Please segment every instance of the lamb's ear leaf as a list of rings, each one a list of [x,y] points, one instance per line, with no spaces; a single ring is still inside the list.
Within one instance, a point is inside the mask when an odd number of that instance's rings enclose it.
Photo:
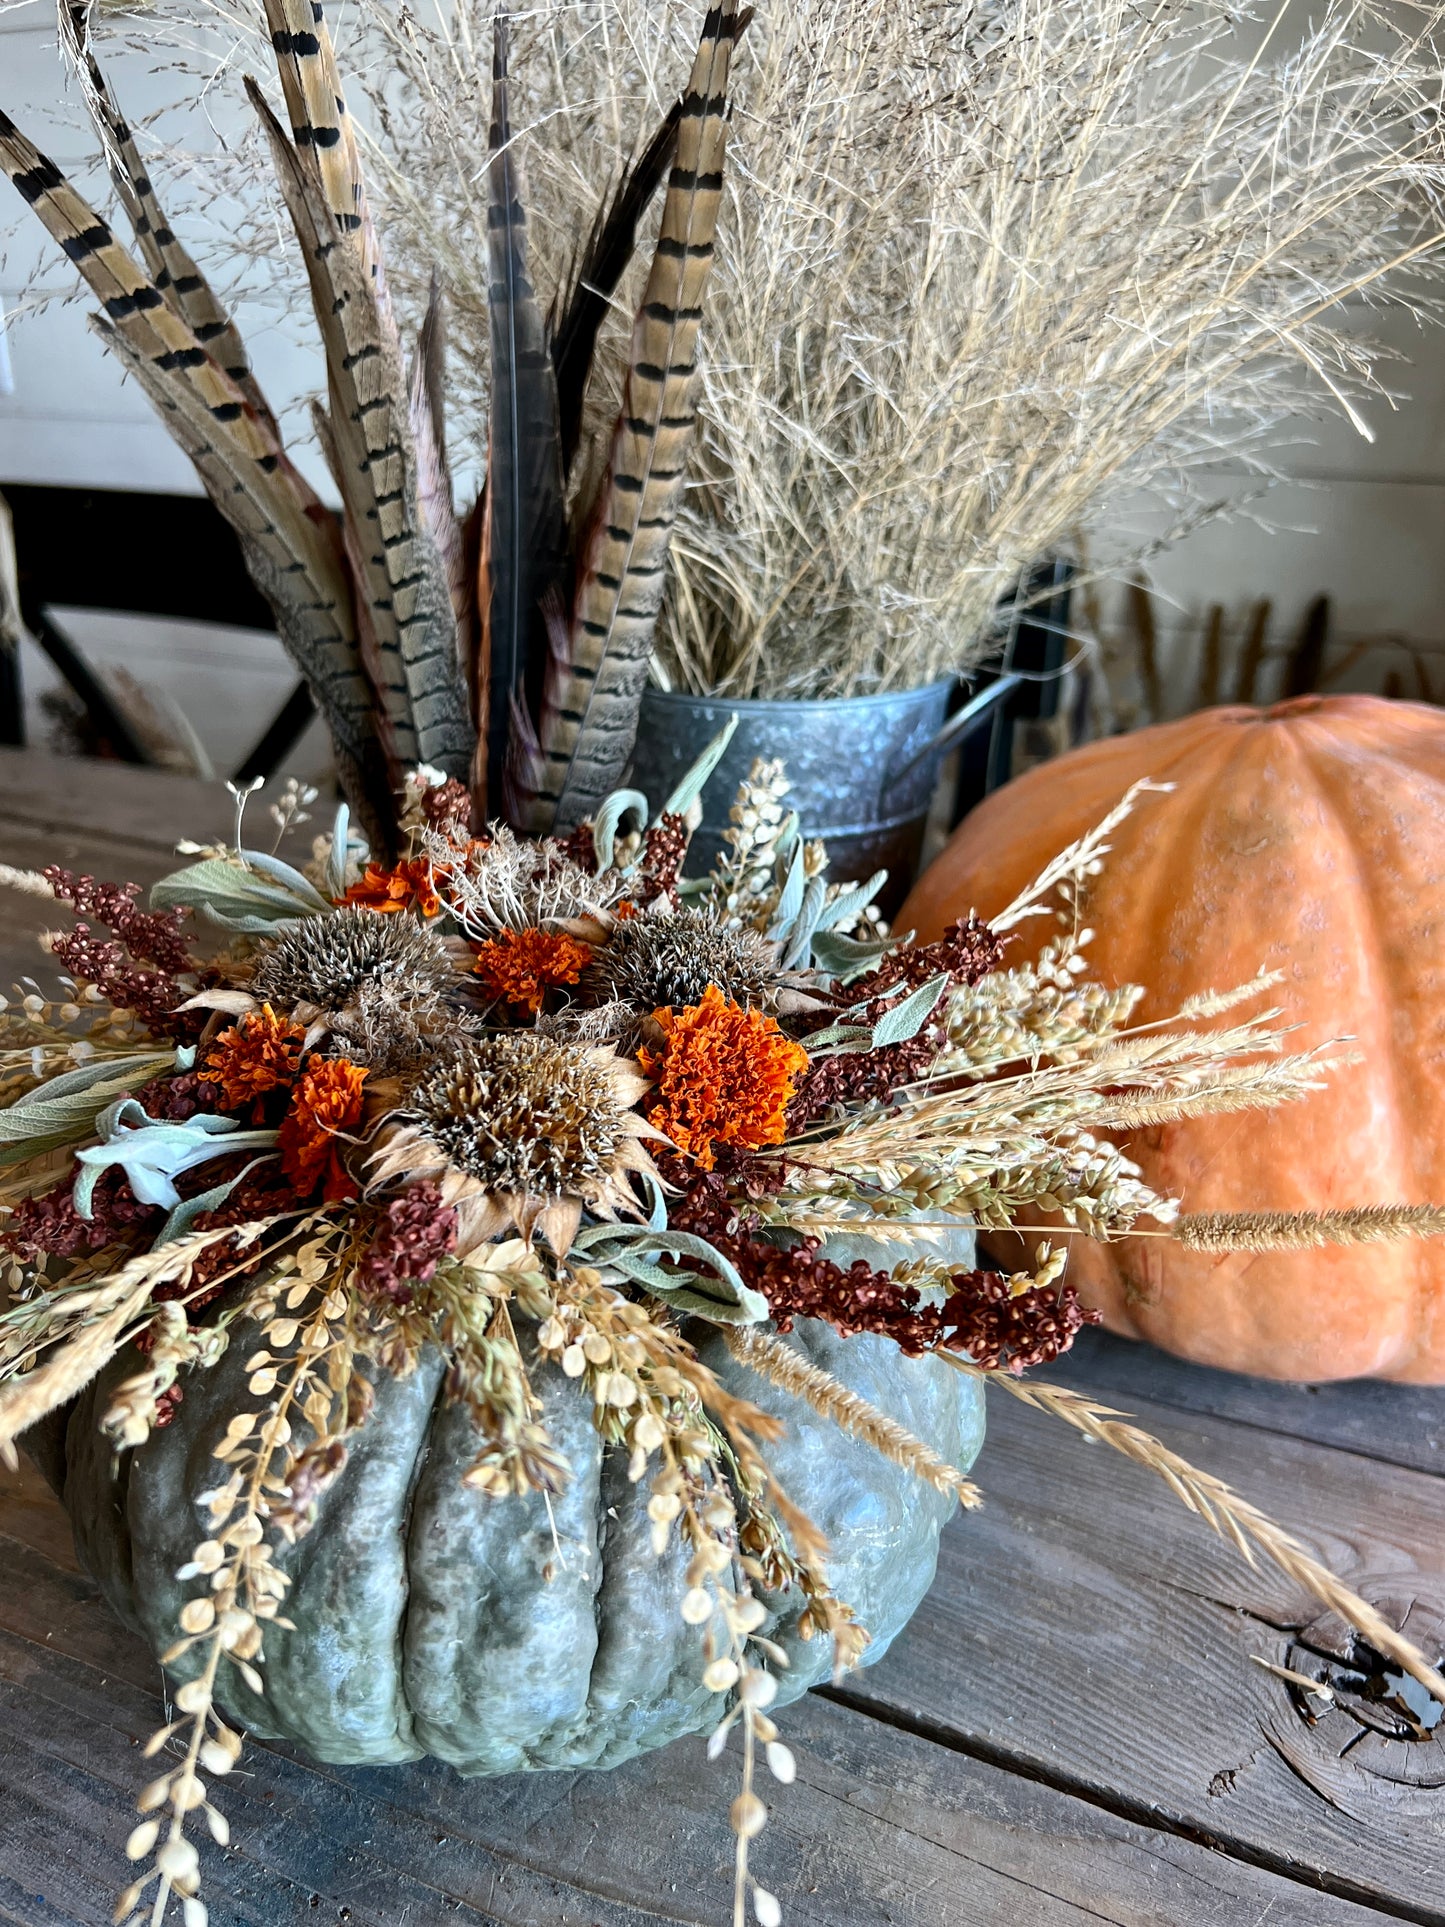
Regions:
[[[724,728],[715,736],[681,779],[664,805],[661,815],[684,815],[698,797],[716,769],[736,730],[740,719],[737,712],[733,712]]]
[[[326,875],[327,890],[333,901],[338,900],[345,894],[345,881],[350,815],[348,806],[344,802],[338,807],[334,821],[330,854],[328,859]]]
[[[97,1108],[174,1066],[174,1055],[170,1050],[120,1058],[106,1056],[48,1081],[0,1112],[0,1145],[12,1145],[17,1148],[0,1154],[0,1165],[23,1160],[41,1151],[93,1134]]]
[[[233,857],[208,858],[168,875],[153,886],[149,898],[152,909],[193,908],[224,928],[243,934],[263,934],[283,924],[334,910],[301,874],[270,858],[257,868],[254,853],[247,853],[245,862]]]
[[[917,1035],[946,992],[952,980],[947,972],[935,976],[901,1001],[893,1005],[879,1018],[872,1031],[872,1047],[876,1049],[910,1040]]]

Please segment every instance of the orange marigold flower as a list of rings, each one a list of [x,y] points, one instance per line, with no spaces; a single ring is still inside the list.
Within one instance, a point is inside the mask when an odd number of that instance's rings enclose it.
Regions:
[[[283,1172],[292,1179],[299,1194],[308,1195],[322,1184],[324,1201],[333,1202],[356,1195],[356,1186],[343,1162],[338,1136],[360,1122],[363,1105],[362,1085],[369,1072],[344,1058],[313,1060],[297,1084],[277,1137]]]
[[[278,1017],[269,1004],[244,1015],[236,1025],[220,1033],[207,1055],[198,1077],[219,1086],[224,1106],[238,1111],[254,1102],[258,1107],[266,1092],[293,1084],[299,1072],[304,1028],[289,1019]]]
[[[492,996],[534,1014],[540,1010],[548,989],[576,984],[592,957],[591,948],[565,934],[532,927],[517,931],[503,929],[496,938],[476,947],[474,971]]]
[[[340,901],[385,914],[415,910],[428,919],[437,916],[443,907],[437,891],[433,864],[426,858],[404,859],[389,869],[377,863],[368,863],[361,879],[350,887]]]
[[[809,1061],[804,1047],[785,1036],[775,1019],[727,1000],[716,986],[708,986],[700,1003],[675,1013],[669,1006],[652,1013],[665,1035],[660,1049],[640,1052],[643,1068],[656,1082],[661,1100],[649,1113],[649,1120],[704,1169],[712,1169],[717,1143],[757,1149],[782,1142],[786,1134],[786,1110]]]

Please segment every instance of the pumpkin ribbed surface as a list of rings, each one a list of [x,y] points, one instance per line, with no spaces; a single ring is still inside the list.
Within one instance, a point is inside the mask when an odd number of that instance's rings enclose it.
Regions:
[[[679,1618],[687,1558],[677,1534],[659,1559],[650,1548],[647,1479],[629,1484],[626,1452],[603,1448],[581,1391],[522,1340],[551,1441],[569,1458],[572,1476],[549,1510],[540,1495],[489,1499],[459,1483],[480,1442],[468,1413],[441,1397],[442,1360],[431,1353],[408,1379],[378,1378],[375,1406],[309,1534],[277,1559],[294,1580],[284,1610],[297,1630],[267,1629],[262,1699],[232,1679],[222,1701],[255,1734],[297,1742],[324,1762],[389,1763],[431,1754],[472,1775],[614,1764],[716,1722],[723,1702],[702,1690],[702,1633]],[[175,1421],[116,1465],[95,1421],[115,1383],[137,1368],[133,1353],[119,1358],[77,1404],[67,1429],[64,1497],[81,1556],[115,1608],[161,1652],[174,1641],[178,1609],[197,1584],[173,1577],[207,1530],[197,1498],[221,1473],[212,1455],[233,1413],[250,1408],[242,1340],[209,1371],[188,1373]],[[934,1574],[939,1532],[955,1504],[734,1361],[719,1338],[706,1336],[698,1353],[730,1389],[784,1420],[787,1436],[765,1449],[778,1480],[830,1539],[829,1580],[873,1635],[866,1660],[879,1658],[920,1601]],[[890,1341],[867,1336],[843,1340],[822,1324],[801,1321],[789,1342],[966,1470],[983,1442],[983,1389],[934,1360],[904,1359]],[[831,1642],[798,1638],[801,1596],[776,1595],[768,1632],[791,1656],[777,1696],[784,1703],[829,1674]]]
[[[1136,1135],[1127,1145],[1154,1187],[1182,1198],[1185,1211],[1289,1210],[1445,1200],[1445,716],[1427,706],[1352,696],[1211,710],[1071,752],[1007,785],[971,814],[918,884],[896,922],[927,942],[968,909],[997,914],[1063,847],[1095,825],[1141,777],[1174,784],[1171,795],[1140,797],[1086,894],[1091,978],[1147,986],[1139,1021],[1164,1017],[1192,994],[1242,983],[1263,966],[1285,974],[1269,997],[1298,1028],[1285,1047],[1303,1048],[1348,1035],[1364,1062],[1332,1073],[1326,1089],[1279,1111],[1196,1118]],[[1318,1380],[1357,1375],[1445,1383],[1445,1242],[1429,1241],[1284,1253],[1201,1255],[1153,1238],[1106,1246],[1074,1239],[1070,1273],[1112,1327],[1204,1363],[1280,1378]],[[1034,955],[1055,925],[1043,917],[1022,924],[1010,957]]]

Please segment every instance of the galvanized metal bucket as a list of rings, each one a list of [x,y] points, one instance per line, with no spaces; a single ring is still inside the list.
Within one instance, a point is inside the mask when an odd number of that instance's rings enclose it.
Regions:
[[[783,759],[790,787],[788,802],[798,813],[805,836],[827,841],[832,879],[850,880],[888,869],[893,900],[900,903],[915,873],[941,753],[953,734],[944,728],[956,682],[950,677],[903,693],[845,699],[805,701],[736,701],[646,690],[642,703],[631,781],[657,807],[734,714],[739,724],[702,797],[703,821],[694,838],[687,867],[689,874],[702,874],[719,854],[736,788],[758,757]]]

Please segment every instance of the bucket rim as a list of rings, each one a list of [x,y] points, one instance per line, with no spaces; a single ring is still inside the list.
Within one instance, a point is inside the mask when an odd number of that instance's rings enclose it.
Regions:
[[[649,686],[642,697],[646,704],[693,712],[710,709],[730,713],[736,710],[741,716],[835,714],[841,710],[859,713],[878,710],[890,706],[924,706],[924,698],[944,695],[954,687],[958,678],[952,674],[909,690],[885,692],[848,698],[736,699],[721,695],[700,696],[681,691],[665,691]]]

